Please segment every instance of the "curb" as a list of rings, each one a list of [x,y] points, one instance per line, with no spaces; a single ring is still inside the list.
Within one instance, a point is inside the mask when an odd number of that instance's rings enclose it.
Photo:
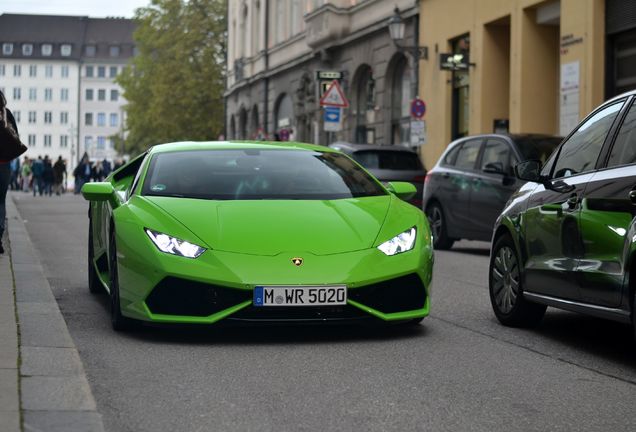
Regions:
[[[32,244],[24,223],[11,196],[7,200],[8,231],[10,243],[10,262],[15,283],[15,302],[20,333],[19,346],[20,363],[19,369],[20,406],[24,432],[44,431],[51,432],[91,431],[104,432],[101,415],[97,411],[95,402],[79,355],[51,289],[36,251]]]

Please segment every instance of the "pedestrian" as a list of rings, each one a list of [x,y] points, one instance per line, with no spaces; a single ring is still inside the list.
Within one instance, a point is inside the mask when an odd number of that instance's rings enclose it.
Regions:
[[[63,191],[63,185],[64,179],[66,175],[66,165],[64,161],[60,155],[58,159],[53,166],[54,190],[56,195],[59,196]]]
[[[51,161],[47,155],[45,155],[44,161],[44,169],[42,178],[44,186],[44,194],[52,197],[52,191],[54,180],[54,174],[52,165]]]
[[[44,162],[41,155],[38,155],[38,158],[34,160],[31,167],[32,173],[32,180],[33,196],[36,196],[36,191],[42,197],[44,185],[43,179],[44,171]]]
[[[23,160],[21,172],[22,191],[29,192],[29,186],[31,178],[32,171],[31,170],[31,162],[26,155]]]
[[[92,168],[87,154],[85,153],[82,158],[80,162],[76,167],[73,172],[75,179],[75,184],[74,193],[79,194],[83,185],[91,180],[92,172]]]
[[[19,188],[19,181],[20,165],[20,161],[19,157],[14,159],[13,159],[10,164],[11,177],[10,180],[10,189],[13,190],[18,190]]]
[[[97,161],[93,167],[92,176],[92,180],[96,182],[100,182],[104,179],[103,171],[102,161]]]
[[[104,160],[102,162],[102,167],[104,178],[109,176],[112,171],[112,167],[110,161],[108,161],[105,157]]]
[[[0,254],[4,254],[4,249],[2,243],[2,237],[4,233],[6,213],[6,197],[11,177],[10,164],[11,161],[7,160],[0,160]],[[5,129],[10,128],[18,135],[18,129],[14,118],[10,110],[6,108],[6,100],[2,91],[0,89],[0,121]],[[0,141],[0,145],[6,145],[8,144]]]

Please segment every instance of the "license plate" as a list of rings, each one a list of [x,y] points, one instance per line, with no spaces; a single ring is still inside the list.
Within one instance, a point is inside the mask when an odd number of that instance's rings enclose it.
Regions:
[[[346,305],[347,295],[346,286],[256,286],[254,289],[253,306],[313,306]]]

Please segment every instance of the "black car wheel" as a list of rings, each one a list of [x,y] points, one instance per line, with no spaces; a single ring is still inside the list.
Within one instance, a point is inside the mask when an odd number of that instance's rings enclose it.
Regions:
[[[94,264],[93,236],[92,221],[93,220],[89,219],[88,242],[88,284],[89,292],[95,294],[102,292],[101,283],[97,275]]]
[[[489,289],[492,308],[499,321],[506,326],[521,327],[528,327],[538,324],[546,312],[546,306],[529,302],[523,298],[523,293],[520,263],[512,239],[506,234],[497,240],[492,250],[489,273]]]
[[[444,250],[451,248],[455,240],[448,237],[445,223],[445,219],[443,211],[441,207],[438,203],[434,203],[429,205],[426,212],[433,236],[433,243],[434,249]]]
[[[117,255],[114,227],[111,228],[109,243],[109,261],[110,283],[110,295],[111,317],[111,322],[112,326],[115,331],[126,331],[131,329],[135,326],[136,321],[122,315],[121,311],[118,278]]]

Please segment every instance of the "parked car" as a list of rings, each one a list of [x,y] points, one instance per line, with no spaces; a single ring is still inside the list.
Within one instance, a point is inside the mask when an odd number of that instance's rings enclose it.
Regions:
[[[408,202],[421,209],[421,199],[426,171],[417,153],[409,148],[400,146],[385,146],[362,144],[354,144],[343,142],[336,142],[329,146],[350,156],[378,179],[385,184],[392,181],[408,181],[417,187],[417,194]]]
[[[466,137],[452,142],[426,177],[423,195],[423,209],[427,215],[434,238],[435,249],[449,249],[457,239],[464,239],[490,241],[494,224],[509,198],[521,183],[514,176],[513,168],[517,163],[531,159],[545,161],[561,141],[560,137],[532,134],[515,135],[501,134],[490,134]]]
[[[545,164],[535,160],[526,161],[516,167],[516,175],[526,183],[516,192],[497,221],[493,238],[489,274],[489,289],[493,310],[500,322],[509,326],[530,326],[540,321],[549,306],[632,324],[636,332],[636,223],[636,108],[636,92],[630,92],[610,100],[595,110],[577,126]]]

